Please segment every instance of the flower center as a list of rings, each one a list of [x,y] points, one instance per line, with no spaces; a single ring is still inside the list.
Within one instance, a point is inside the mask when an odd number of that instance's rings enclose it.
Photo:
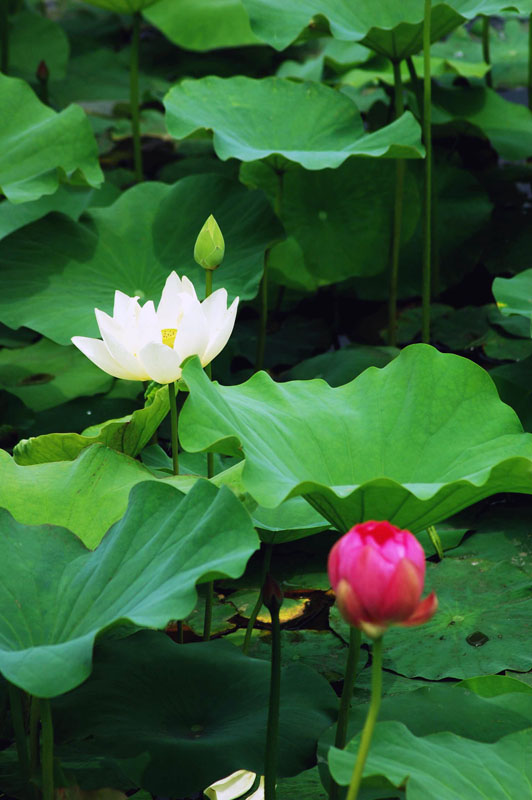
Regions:
[[[176,337],[177,333],[177,328],[167,328],[161,330],[162,338],[162,343],[172,348],[175,342]]]

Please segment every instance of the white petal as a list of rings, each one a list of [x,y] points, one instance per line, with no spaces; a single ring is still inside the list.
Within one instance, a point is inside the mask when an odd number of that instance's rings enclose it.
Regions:
[[[183,276],[181,283],[181,290],[182,292],[191,296],[195,299],[197,299],[197,296],[195,288],[192,282],[188,278],[187,276]]]
[[[138,306],[138,296],[131,297],[118,290],[115,293],[113,313],[113,317],[116,322],[123,327],[127,327],[134,318],[136,309]]]
[[[205,790],[205,796],[211,800],[234,800],[249,791],[255,780],[255,773],[244,770],[238,770],[227,777],[217,781]]]
[[[216,330],[222,326],[227,309],[227,292],[223,287],[214,292],[202,302],[202,308],[206,318],[210,331]]]
[[[177,333],[174,345],[174,349],[180,356],[181,362],[190,355],[198,354],[201,359],[209,341],[209,333],[206,320],[200,303],[187,295],[182,295],[183,307],[183,315],[178,326]]]
[[[221,327],[216,330],[210,331],[211,335],[207,347],[201,360],[203,367],[214,359],[221,351],[225,346],[230,337],[234,327],[239,299],[237,296],[226,313],[222,321]]]
[[[77,336],[72,337],[72,343],[97,366],[104,371],[114,377],[129,380],[146,380],[142,375],[135,374],[130,372],[112,358],[104,342],[100,340],[87,337]]]
[[[151,379],[163,384],[173,382],[181,377],[181,370],[180,368],[181,360],[178,354],[168,346],[161,343],[149,343],[143,347],[139,354],[139,359]]]
[[[142,380],[147,380],[150,376],[144,372],[141,365],[133,351],[136,343],[137,335],[135,329],[130,331],[129,341],[127,335],[127,330],[125,333],[106,313],[95,310],[103,340],[111,356],[124,369],[132,374],[143,374]]]
[[[157,310],[157,317],[161,328],[175,328],[177,325],[177,318],[179,310],[181,306],[180,296],[183,293],[181,281],[174,270],[168,277],[165,284]]]
[[[154,305],[152,301],[148,301],[140,310],[136,332],[136,342],[134,351],[137,352],[150,342],[161,342],[161,329],[155,309]]]

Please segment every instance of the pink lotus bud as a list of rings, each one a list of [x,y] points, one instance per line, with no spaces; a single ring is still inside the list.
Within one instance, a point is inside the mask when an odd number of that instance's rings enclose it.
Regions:
[[[379,638],[390,625],[412,626],[422,624],[430,619],[437,609],[437,598],[433,592],[421,602],[425,573],[425,554],[417,539],[408,531],[399,529],[386,521],[370,521],[356,525],[336,542],[329,554],[328,569],[331,585],[336,594],[339,610],[348,623],[363,630],[369,637]]]

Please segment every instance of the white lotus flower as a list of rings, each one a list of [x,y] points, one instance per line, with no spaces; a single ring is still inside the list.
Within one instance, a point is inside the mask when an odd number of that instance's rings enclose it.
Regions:
[[[225,778],[215,782],[205,790],[204,795],[211,800],[236,800],[241,797],[250,790],[256,778],[256,774],[252,772],[244,770],[238,770]],[[254,793],[247,800],[264,800],[264,777],[261,777],[259,786]]]
[[[188,356],[198,355],[204,367],[219,354],[229,339],[234,326],[239,297],[227,308],[227,291],[221,287],[202,302],[198,300],[193,284],[185,275],[181,280],[173,271],[167,279],[157,310],[151,300],[140,307],[137,297],[130,297],[119,291],[115,292],[113,317],[95,308],[99,328],[103,340],[79,336],[72,337],[73,344],[101,369],[114,377],[130,380],[153,380],[164,385],[181,378],[181,365]]]

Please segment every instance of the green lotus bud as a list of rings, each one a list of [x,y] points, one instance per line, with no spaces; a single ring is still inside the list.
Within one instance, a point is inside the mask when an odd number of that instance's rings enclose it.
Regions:
[[[213,215],[210,215],[206,221],[199,234],[196,241],[194,251],[194,258],[197,263],[205,269],[210,270],[215,270],[223,261],[225,250],[225,242],[221,231]]]

